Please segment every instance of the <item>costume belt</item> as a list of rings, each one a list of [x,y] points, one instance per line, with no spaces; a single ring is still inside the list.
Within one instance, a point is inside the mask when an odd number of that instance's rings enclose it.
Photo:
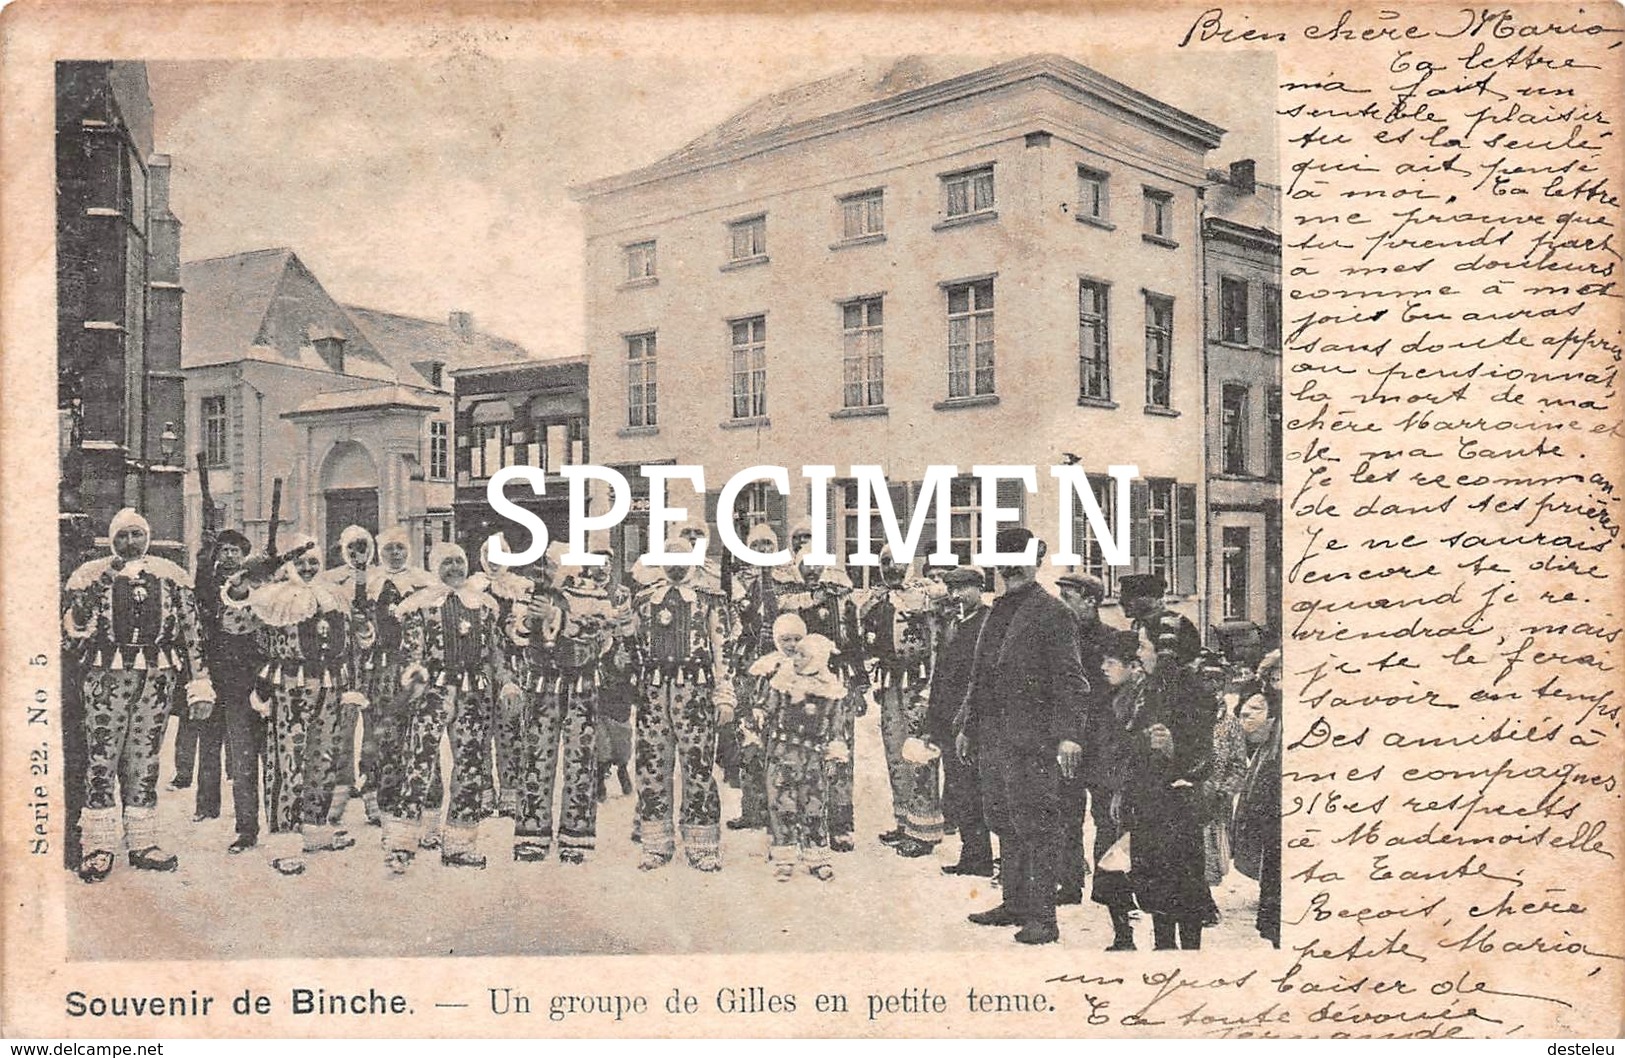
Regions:
[[[658,687],[668,683],[677,685],[692,684],[709,687],[714,681],[712,667],[708,660],[700,658],[691,658],[684,660],[658,660],[645,662],[642,671],[645,682],[652,687]]]
[[[476,689],[489,690],[493,684],[487,672],[476,669],[441,669],[432,676],[431,682],[434,686],[444,688],[453,687],[466,692]]]
[[[536,667],[537,675],[531,683],[531,689],[538,692],[552,691],[561,691],[567,686],[574,693],[601,686],[598,666],[564,667],[550,664]]]
[[[331,689],[335,687],[334,671],[331,665],[325,662],[295,659],[272,659],[260,670],[259,678],[268,682],[273,687],[304,687],[309,686]]]
[[[880,689],[900,688],[906,690],[917,689],[929,682],[929,665],[925,659],[910,660],[896,657],[876,659],[874,670],[875,685]]]
[[[179,653],[170,648],[153,644],[123,644],[103,643],[90,655],[89,664],[93,667],[114,671],[179,670],[185,667]]]

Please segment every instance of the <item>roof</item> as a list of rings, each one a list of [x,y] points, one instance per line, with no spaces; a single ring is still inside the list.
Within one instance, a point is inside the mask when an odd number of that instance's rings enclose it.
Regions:
[[[242,359],[255,342],[289,261],[295,256],[290,248],[271,248],[181,264],[181,282],[185,292],[182,316],[182,346],[186,366],[200,366]]]
[[[446,322],[440,322],[346,304],[346,309],[377,350],[395,369],[401,379],[422,385],[429,382],[429,364],[436,362],[443,364],[448,373],[457,369],[534,360],[528,350],[514,342],[477,330],[472,330],[467,339],[462,337]],[[449,377],[439,388],[450,390]]]
[[[394,382],[398,372],[375,350],[371,342],[292,250],[283,246],[182,263],[182,368],[197,368],[246,361],[256,361],[322,372]],[[311,344],[312,338],[337,337],[346,339],[342,372],[336,372]]]
[[[433,400],[425,398],[421,393],[400,385],[387,385],[350,390],[325,392],[312,397],[281,415],[286,418],[347,411],[392,409],[434,411],[439,407]]]
[[[995,64],[963,57],[915,56],[869,64],[766,96],[677,151],[640,170],[583,184],[572,190],[581,198],[610,193],[646,182],[726,162],[755,153],[893,117],[1033,78],[1048,78],[1069,86],[1102,108],[1147,123],[1162,135],[1199,150],[1216,148],[1226,130],[1107,77],[1071,59],[1056,55],[1034,55]]]

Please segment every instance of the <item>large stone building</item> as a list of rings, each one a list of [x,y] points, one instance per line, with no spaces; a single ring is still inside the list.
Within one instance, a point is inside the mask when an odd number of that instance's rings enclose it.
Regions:
[[[579,187],[586,228],[586,330],[596,462],[628,467],[665,461],[705,465],[708,515],[727,476],[754,464],[882,464],[905,516],[927,464],[1036,464],[1038,494],[1021,497],[1024,523],[1057,545],[1058,492],[1048,466],[1076,460],[1111,504],[1107,466],[1137,464],[1131,498],[1133,569],[1165,573],[1176,606],[1200,616],[1206,537],[1197,527],[1205,502],[1201,198],[1210,181],[1207,157],[1225,131],[1063,57],[1035,56],[986,67],[934,58],[908,58],[796,87],[762,100],[679,151],[639,170]],[[811,499],[798,480],[786,501],[769,487],[746,494],[735,517],[785,528],[806,517]],[[981,517],[979,497],[967,479],[953,488],[952,538],[964,556]],[[853,549],[855,490],[837,482],[830,509],[836,553]],[[1124,570],[1105,567],[1081,517],[1066,529],[1090,565],[1112,585]],[[622,535],[627,549],[644,543],[636,527]]]
[[[62,62],[56,68],[58,394],[61,467],[60,559],[66,571],[103,542],[111,515],[124,505],[144,510],[152,527],[154,553],[184,560],[181,494],[185,445],[180,343],[182,292],[178,282],[180,222],[169,210],[170,158],[154,152],[152,106],[144,64],[137,62]]]
[[[1214,636],[1239,656],[1250,657],[1278,642],[1281,630],[1281,549],[1282,411],[1281,388],[1282,312],[1279,188],[1258,183],[1250,161],[1234,164],[1224,180],[1209,191],[1203,225],[1208,312],[1206,362],[1208,385],[1208,606],[1207,623]]]
[[[181,276],[188,298],[183,344],[189,432],[205,456],[210,493],[224,525],[241,527],[258,546],[267,538],[274,481],[283,480],[280,532],[309,532],[330,552],[343,526],[354,523],[376,531],[403,525],[423,547],[452,533],[451,371],[458,367],[525,358],[522,346],[475,330],[470,315],[454,312],[442,323],[339,304],[292,251],[283,247],[186,263]],[[195,474],[188,478],[188,533],[195,540],[201,530],[201,494]]]

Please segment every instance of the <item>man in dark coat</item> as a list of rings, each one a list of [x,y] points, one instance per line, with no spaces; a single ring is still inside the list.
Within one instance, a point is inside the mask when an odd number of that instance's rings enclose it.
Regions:
[[[243,613],[223,605],[220,592],[225,582],[240,571],[253,546],[239,531],[228,529],[217,535],[210,553],[201,557],[197,582],[198,608],[203,634],[203,650],[215,680],[218,708],[232,789],[236,836],[228,851],[235,854],[256,846],[259,834],[259,788],[265,745],[265,721],[248,702],[260,661],[257,640],[250,622]],[[198,813],[219,815],[219,774],[213,763],[220,751],[216,742],[212,751],[206,751],[199,774]],[[204,800],[211,791],[213,800]],[[212,805],[213,813],[204,813]]]
[[[1165,578],[1158,574],[1134,574],[1121,577],[1118,587],[1119,600],[1124,615],[1130,619],[1134,628],[1155,629],[1164,614],[1179,622],[1178,635],[1181,652],[1194,658],[1201,649],[1200,631],[1188,618],[1168,610],[1166,604],[1167,584]]]
[[[1062,904],[1081,904],[1088,868],[1083,839],[1084,821],[1089,802],[1089,791],[1084,778],[1098,770],[1099,739],[1095,729],[1104,722],[1104,714],[1110,709],[1111,693],[1100,676],[1103,657],[1103,639],[1113,631],[1100,620],[1099,607],[1106,588],[1100,578],[1082,572],[1070,571],[1056,579],[1061,600],[1075,617],[1081,666],[1086,678],[1091,681],[1091,692],[1085,707],[1088,737],[1084,744],[1084,757],[1077,776],[1062,781],[1062,851],[1057,903]]]
[[[1004,868],[1004,901],[997,907],[968,916],[975,925],[1021,925],[1015,940],[1028,944],[1052,943],[1059,938],[1055,915],[1061,828],[1060,783],[1077,775],[1090,685],[1082,670],[1072,616],[1063,603],[1036,585],[1036,563],[1043,560],[1044,546],[1037,543],[1035,563],[1000,567],[1006,591],[991,607],[978,638],[970,682],[957,719],[956,747],[963,759],[976,758],[986,821],[999,838]],[[1030,529],[1008,528],[997,533],[997,551],[1008,554],[1022,551],[1033,538]]]
[[[983,573],[975,567],[952,567],[940,576],[949,594],[941,608],[926,711],[919,736],[942,751],[943,781],[942,809],[946,822],[957,828],[962,843],[957,863],[941,866],[944,874],[991,877],[994,871],[990,835],[984,816],[976,768],[960,759],[954,749],[956,716],[968,688],[978,634],[989,610],[982,601]]]

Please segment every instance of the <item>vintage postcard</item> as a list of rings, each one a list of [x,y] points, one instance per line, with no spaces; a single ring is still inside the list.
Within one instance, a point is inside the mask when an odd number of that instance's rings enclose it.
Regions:
[[[1617,5],[840,7],[129,5],[117,9],[20,2],[0,13],[3,681],[3,1026],[7,1038],[793,1036],[1614,1038],[1625,1025],[1625,872],[1622,868],[1620,137],[1625,17]]]

